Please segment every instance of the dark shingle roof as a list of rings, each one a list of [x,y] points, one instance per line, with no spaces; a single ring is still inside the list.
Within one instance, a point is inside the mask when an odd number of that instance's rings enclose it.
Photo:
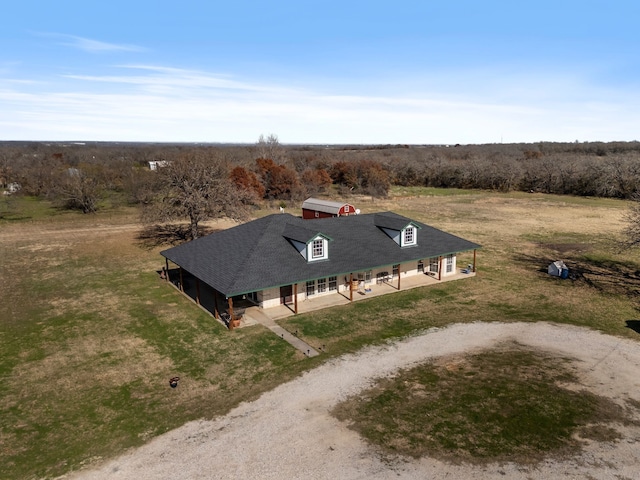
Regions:
[[[296,224],[289,223],[285,227],[282,233],[284,237],[289,239],[298,241],[306,244],[312,239],[316,237],[321,232],[316,229],[308,229]]]
[[[317,219],[313,220],[313,229],[309,229],[310,221],[287,214],[274,214],[162,251],[161,255],[183,268],[228,297],[308,280],[346,274],[475,249],[480,245],[391,212],[382,213]],[[328,250],[328,260],[307,262],[285,236],[285,232],[294,232],[304,236],[321,233],[331,239]],[[381,214],[388,225],[405,226],[411,223],[420,227],[416,245],[402,248],[376,225],[376,218]]]
[[[383,212],[374,214],[374,226],[392,229],[399,231],[411,224],[415,225],[421,228],[419,223],[405,217],[396,214],[392,212]]]

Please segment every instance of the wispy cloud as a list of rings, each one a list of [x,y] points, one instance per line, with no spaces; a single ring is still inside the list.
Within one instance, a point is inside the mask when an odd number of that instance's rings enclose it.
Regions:
[[[81,50],[89,53],[122,52],[141,52],[146,51],[146,48],[136,45],[113,43],[68,34],[56,33],[39,33],[38,35],[55,38],[60,45],[66,46]]]
[[[203,71],[144,65],[118,66],[113,75],[70,75],[62,77],[63,83],[46,88],[30,89],[0,81],[0,134],[13,139],[73,139],[96,140],[250,142],[266,131],[277,133],[283,142],[310,143],[469,143],[534,141],[613,140],[634,139],[636,125],[640,122],[640,98],[627,95],[625,104],[606,92],[588,89],[573,82],[549,98],[541,98],[539,80],[522,80],[510,95],[504,95],[505,85],[493,85],[504,94],[496,96],[488,89],[481,94],[430,88],[406,93],[397,85],[381,90],[377,95],[357,94],[327,85],[292,88],[285,84],[271,84]],[[565,95],[571,86],[575,95]]]
[[[183,89],[188,92],[193,89],[216,90],[231,90],[282,93],[290,93],[292,89],[283,87],[236,80],[231,75],[168,67],[145,65],[119,65],[115,68],[126,70],[122,75],[81,75],[73,74],[65,75],[66,78],[90,82],[137,85],[148,90],[164,89],[166,92],[170,89]]]

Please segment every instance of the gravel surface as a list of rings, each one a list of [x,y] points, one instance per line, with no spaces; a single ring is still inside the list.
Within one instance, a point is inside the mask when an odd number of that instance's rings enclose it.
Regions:
[[[640,402],[640,343],[605,335],[582,328],[541,323],[477,323],[450,326],[380,347],[374,347],[335,359],[263,395],[255,401],[241,404],[224,417],[211,421],[192,422],[158,437],[142,447],[91,469],[68,476],[75,479],[262,479],[517,479],[640,479],[640,428],[616,426],[624,438],[614,442],[587,444],[580,455],[563,461],[547,460],[534,466],[505,463],[482,466],[452,465],[433,459],[384,461],[359,436],[328,413],[337,403],[371,385],[376,378],[392,374],[399,369],[437,357],[482,349],[510,340],[577,359],[581,383],[586,389],[621,403],[630,398]]]

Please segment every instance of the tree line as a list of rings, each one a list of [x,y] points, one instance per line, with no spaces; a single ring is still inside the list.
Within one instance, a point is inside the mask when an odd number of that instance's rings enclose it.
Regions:
[[[386,197],[392,185],[535,192],[585,196],[632,198],[640,191],[640,142],[620,142],[457,145],[298,146],[281,144],[274,134],[249,145],[154,144],[5,142],[0,144],[0,185],[20,184],[20,193],[50,200],[59,207],[78,209],[89,214],[108,204],[139,204],[148,219],[167,220],[172,212],[195,219],[217,216],[242,217],[248,209],[264,200],[294,201],[335,191],[344,196],[359,194]],[[157,162],[158,168],[151,171],[149,162]],[[198,205],[189,205],[189,200],[198,199]]]

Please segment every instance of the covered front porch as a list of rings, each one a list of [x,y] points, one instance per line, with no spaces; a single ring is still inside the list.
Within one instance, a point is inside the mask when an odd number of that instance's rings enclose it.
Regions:
[[[169,268],[169,264],[167,260],[166,267],[162,270],[161,277],[176,288],[219,321],[231,329],[244,325],[243,318],[247,308],[255,306],[256,302],[246,295],[241,295],[227,298],[222,294],[181,267]]]
[[[396,278],[395,281],[383,282],[378,282],[368,285],[366,289],[354,289],[351,295],[349,291],[309,297],[297,303],[297,314],[305,313],[335,306],[348,304],[352,301],[358,301],[374,297],[398,292],[398,282]],[[476,276],[475,272],[465,268],[457,270],[455,274],[446,276],[439,280],[437,275],[431,275],[427,273],[403,277],[400,290],[406,290]],[[261,313],[275,320],[295,315],[294,305],[281,305],[265,309],[260,309]],[[260,307],[251,307],[246,310],[243,320],[247,324],[252,324],[251,312]]]

